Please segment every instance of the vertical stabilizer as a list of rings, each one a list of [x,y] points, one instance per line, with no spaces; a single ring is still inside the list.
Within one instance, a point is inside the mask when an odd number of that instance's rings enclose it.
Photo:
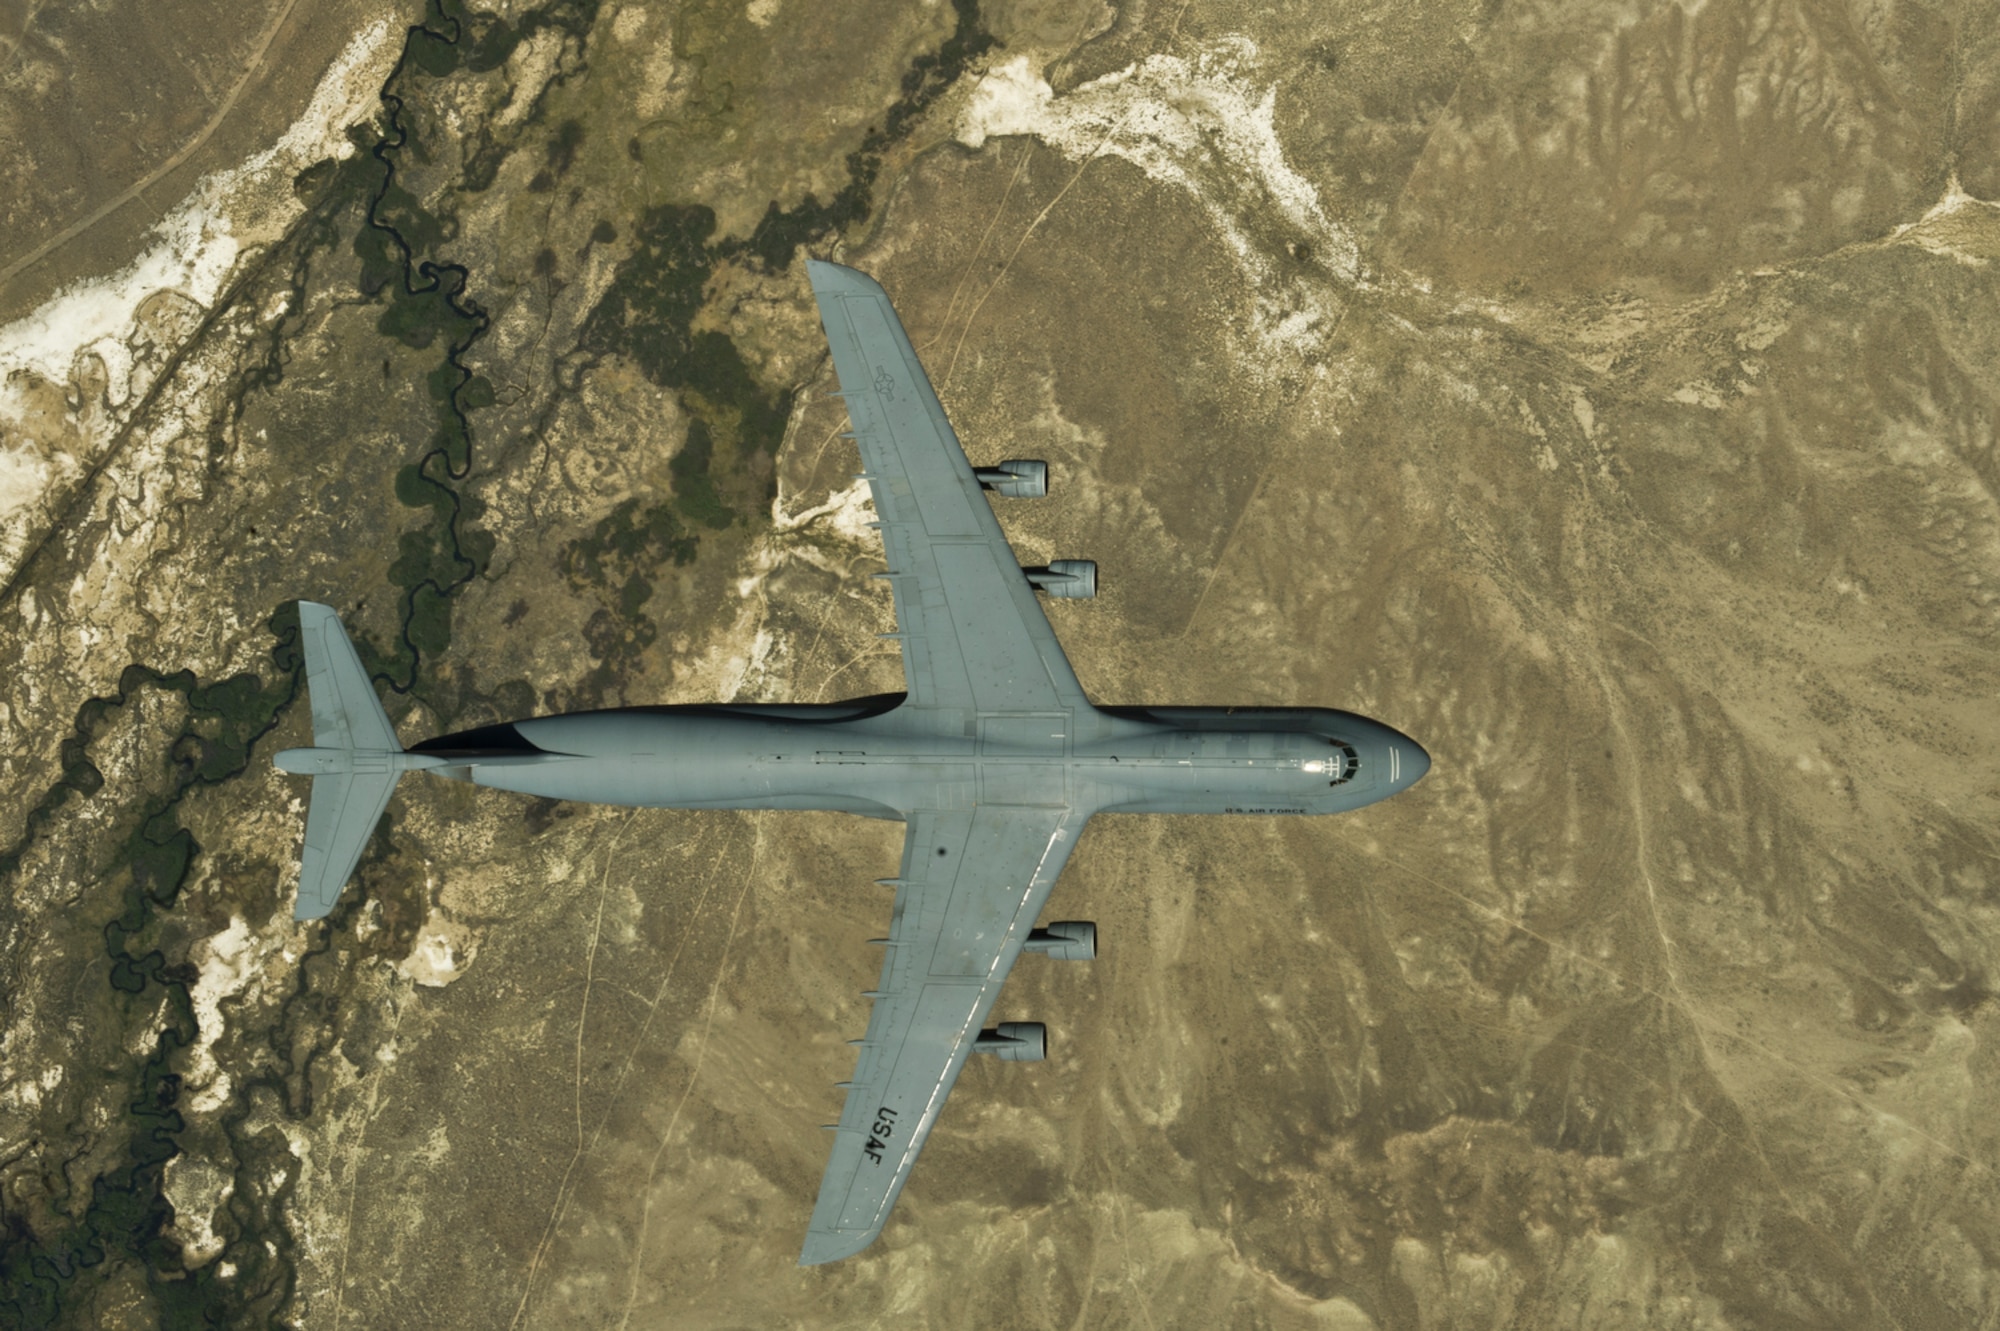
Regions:
[[[316,747],[285,750],[273,759],[280,770],[312,776],[295,919],[319,919],[331,911],[382,815],[401,772],[414,765],[404,753],[371,682],[334,611],[324,604],[300,601],[299,613]]]

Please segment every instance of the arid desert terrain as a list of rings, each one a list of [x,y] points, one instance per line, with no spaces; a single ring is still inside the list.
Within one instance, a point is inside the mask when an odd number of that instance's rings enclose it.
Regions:
[[[16,0],[0,17],[0,863],[0,1327],[1702,1329],[2000,1327],[2000,712],[2000,3],[923,0],[336,4]],[[890,290],[973,461],[1046,458],[1050,497],[997,509],[1024,563],[1096,559],[1101,595],[1048,608],[1086,690],[1101,703],[1304,704],[1365,712],[1419,739],[1435,765],[1409,794],[1337,819],[1097,817],[1050,905],[1101,930],[1096,962],[1019,964],[1001,1015],[1049,1024],[1049,1061],[968,1067],[879,1243],[833,1267],[795,1266],[879,960],[902,829],[838,814],[625,811],[407,780],[332,919],[292,921],[306,787],[269,757],[310,737],[294,600],[339,608],[405,741],[547,711],[723,699],[828,701],[903,687],[880,545],[804,272],[808,256],[860,266]]]

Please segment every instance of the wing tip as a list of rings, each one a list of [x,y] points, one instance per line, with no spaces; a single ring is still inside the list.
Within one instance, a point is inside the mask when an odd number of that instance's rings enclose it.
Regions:
[[[302,855],[297,895],[294,904],[294,922],[301,922],[322,919],[330,915],[337,903],[345,886],[346,877],[332,882],[332,869],[325,854],[315,854],[310,846]],[[359,859],[358,849],[354,858]]]
[[[338,625],[338,614],[333,607],[324,603],[300,599],[296,603],[301,628],[309,630],[322,628],[329,622]]]
[[[294,922],[304,922],[326,918],[332,911],[339,897],[339,884],[331,897],[326,893],[323,882],[311,881],[306,874],[302,873],[294,908]]]
[[[808,277],[816,295],[821,297],[845,295],[886,295],[882,287],[873,278],[857,269],[825,260],[807,259]]]
[[[807,1267],[828,1264],[856,1255],[871,1245],[879,1234],[879,1230],[865,1231],[850,1231],[813,1229],[808,1232],[798,1262],[799,1267]]]

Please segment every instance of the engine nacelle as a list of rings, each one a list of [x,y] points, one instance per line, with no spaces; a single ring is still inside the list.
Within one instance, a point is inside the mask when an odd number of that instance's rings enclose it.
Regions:
[[[975,475],[982,487],[1007,497],[1022,498],[1044,498],[1047,493],[1048,468],[1046,462],[1038,460],[1010,459],[991,467],[975,468]]]
[[[1053,560],[1045,567],[1024,568],[1024,572],[1036,589],[1055,597],[1076,598],[1094,598],[1097,590],[1097,565],[1091,560]]]
[[[1044,1060],[1046,1055],[1046,1025],[1038,1022],[1002,1022],[995,1029],[983,1030],[975,1042],[975,1051],[994,1055],[1002,1060],[1036,1062]]]
[[[1079,921],[1058,921],[1032,931],[1024,945],[1025,950],[1038,952],[1057,960],[1077,961],[1094,959],[1097,953],[1096,940],[1097,934],[1095,922]]]

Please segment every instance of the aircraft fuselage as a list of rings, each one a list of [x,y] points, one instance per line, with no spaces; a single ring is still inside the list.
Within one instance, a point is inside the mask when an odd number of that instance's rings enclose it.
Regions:
[[[1107,812],[1279,814],[1322,814],[1346,811],[1386,798],[1421,778],[1429,761],[1416,743],[1380,722],[1330,709],[1110,708],[1077,720],[1070,712],[944,715],[903,707],[895,697],[831,705],[699,705],[619,709],[532,719],[428,740],[410,751],[446,759],[433,773],[535,796],[642,807],[833,810],[894,819],[909,809],[984,805],[1061,805]]]

